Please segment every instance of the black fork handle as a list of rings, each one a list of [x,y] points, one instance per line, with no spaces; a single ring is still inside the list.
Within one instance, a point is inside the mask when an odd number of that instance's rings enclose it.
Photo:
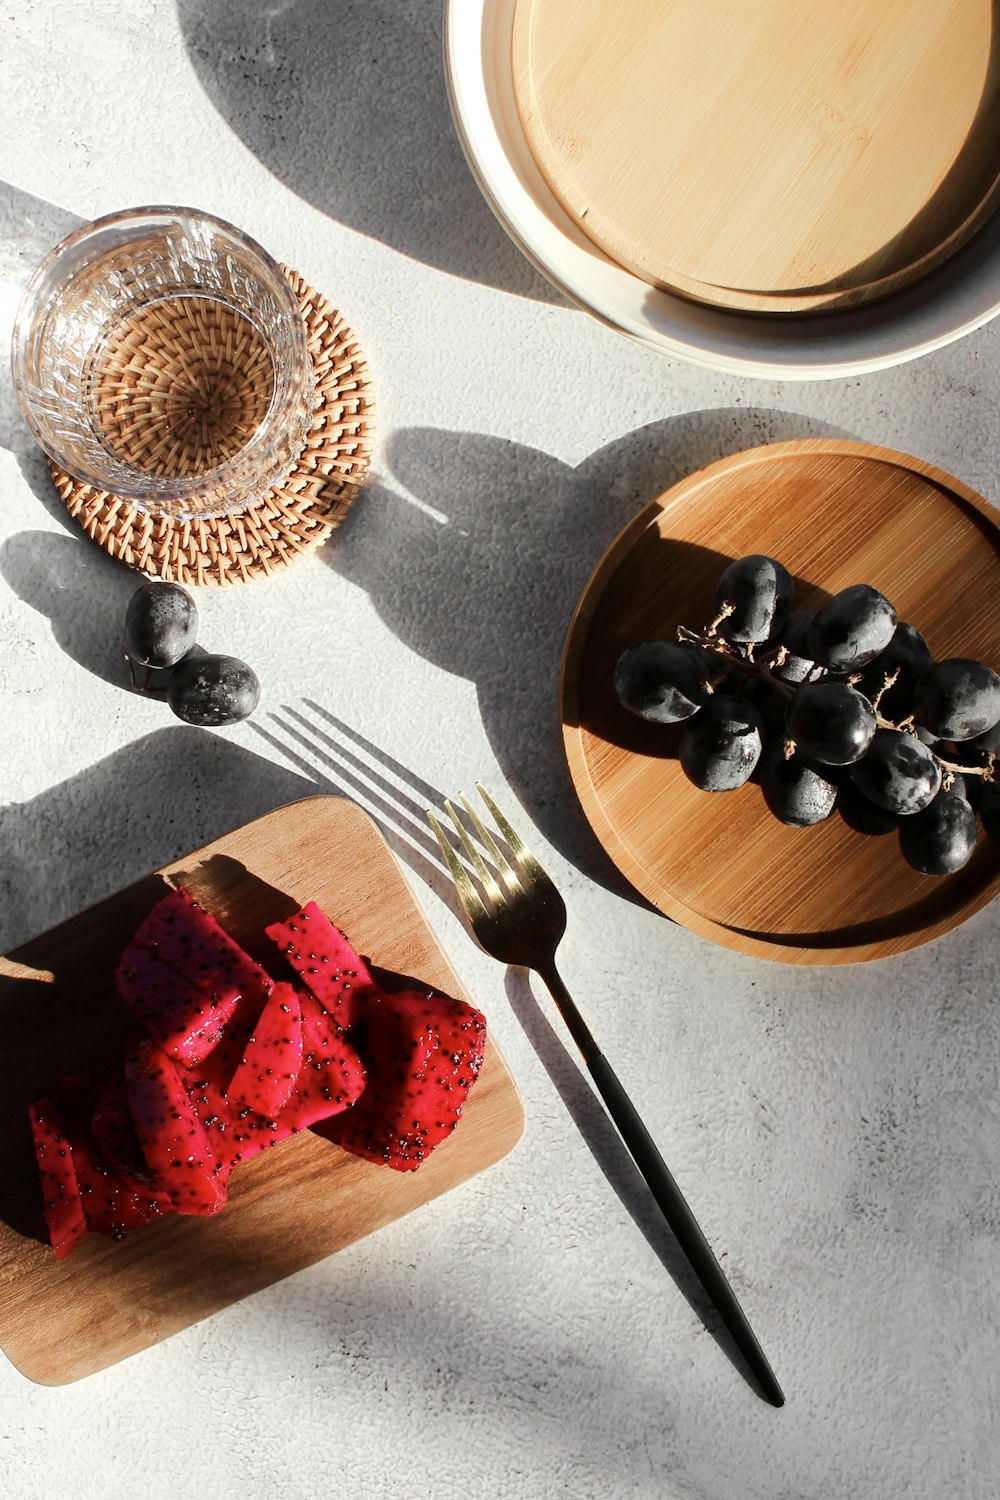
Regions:
[[[619,1079],[600,1050],[553,964],[538,971],[551,993],[562,1016],[587,1065],[595,1085],[621,1137],[694,1272],[770,1402],[776,1407],[784,1404],[784,1395],[757,1339],[698,1222]]]

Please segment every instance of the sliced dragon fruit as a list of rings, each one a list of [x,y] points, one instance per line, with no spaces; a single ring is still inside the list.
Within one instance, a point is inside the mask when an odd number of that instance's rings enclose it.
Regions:
[[[338,1026],[314,997],[277,984],[274,990],[287,996],[289,989],[298,1004],[302,1051],[301,1064],[286,1104],[276,1113],[263,1113],[234,1096],[235,1073],[228,1092],[224,1080],[231,1069],[227,1063],[218,1064],[215,1052],[187,1079],[190,1097],[215,1151],[230,1168],[308,1127],[352,1106],[365,1087],[365,1070],[356,1051],[341,1033]]]
[[[213,1215],[226,1203],[227,1166],[212,1149],[197,1110],[188,1094],[183,1077],[175,1064],[150,1038],[134,1037],[126,1051],[125,1074],[130,1107],[144,1155],[156,1183],[167,1192],[175,1208],[182,1214]]]
[[[367,1032],[363,1055],[369,1077],[365,1092],[353,1109],[331,1121],[322,1133],[356,1155],[404,1171],[416,1170],[434,1147],[449,1136],[458,1122],[466,1097],[482,1066],[487,1026],[481,1013],[470,1005],[424,989],[376,994],[368,1009]]]
[[[340,1028],[313,996],[305,993],[300,996],[303,1043],[302,1065],[289,1101],[278,1116],[278,1126],[289,1126],[291,1131],[298,1131],[348,1109],[361,1096],[366,1085],[366,1071],[357,1052],[341,1033]]]
[[[45,1220],[56,1259],[63,1259],[79,1244],[86,1232],[87,1227],[69,1143],[61,1110],[54,1098],[46,1097],[33,1102],[28,1109],[41,1180]]]
[[[90,1132],[101,1158],[128,1183],[149,1194],[158,1212],[167,1213],[173,1209],[169,1193],[154,1183],[142,1149],[129,1103],[128,1092],[124,1076],[116,1075],[105,1080],[97,1096],[90,1122]]]
[[[250,1036],[246,1040],[242,1057],[233,1074],[227,1090],[230,1105],[248,1105],[259,1113],[272,1117],[282,1109],[291,1095],[302,1064],[303,1042],[302,1014],[298,996],[291,985],[278,983],[268,998]]]
[[[265,929],[311,992],[345,1030],[361,1019],[364,1001],[377,990],[367,965],[341,932],[314,902],[310,902],[286,922],[273,924]]]
[[[262,996],[249,991],[241,997],[219,1044],[182,1078],[192,1104],[205,1131],[210,1148],[227,1173],[233,1166],[285,1138],[291,1133],[289,1129],[279,1131],[277,1123],[260,1116],[248,1105],[231,1103],[229,1097],[230,1085],[263,1013]]]
[[[179,1060],[184,1067],[196,1066],[217,1045],[242,995],[251,990],[265,997],[273,984],[263,970],[228,936],[216,920],[199,906],[183,888],[177,888],[156,904],[127,947],[116,973],[116,985],[122,998],[166,1053]]]
[[[170,1201],[147,1182],[117,1170],[104,1156],[92,1132],[91,1123],[96,1100],[117,1080],[82,1076],[61,1078],[48,1102],[59,1111],[63,1122],[65,1141],[69,1149],[86,1228],[120,1241],[133,1229],[144,1226],[154,1218],[171,1211]]]

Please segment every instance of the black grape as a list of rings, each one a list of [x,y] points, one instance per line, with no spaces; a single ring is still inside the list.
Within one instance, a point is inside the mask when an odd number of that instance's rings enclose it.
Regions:
[[[733,612],[719,625],[719,633],[729,640],[744,643],[762,642],[770,639],[780,630],[791,603],[794,586],[787,569],[779,562],[767,556],[756,554],[738,560],[727,567],[720,580],[716,593],[716,608],[720,613],[725,604],[734,605]]]
[[[914,691],[913,710],[916,721],[940,739],[960,742],[984,735],[1000,721],[1000,676],[985,664],[971,659],[951,658],[933,665],[918,681]]]
[[[839,789],[837,807],[844,822],[853,830],[868,836],[880,836],[898,829],[902,820],[899,815],[878,806],[860,791],[848,775],[843,777]]]
[[[742,701],[746,701],[752,704],[759,714],[765,740],[777,738],[784,740],[784,731],[787,699],[786,695],[764,680],[744,677],[738,695]]]
[[[874,803],[888,811],[905,816],[916,814],[928,805],[938,793],[942,778],[941,767],[931,751],[916,738],[896,729],[879,729],[874,736],[865,756],[852,767],[850,774],[856,786]]]
[[[880,591],[867,584],[857,584],[844,589],[832,598],[816,616],[808,636],[808,648],[813,659],[837,674],[853,673],[871,661],[889,646],[896,628],[896,614],[891,604]]]
[[[916,627],[900,621],[888,646],[862,669],[860,680],[855,684],[865,696],[872,700],[881,692],[879,710],[885,718],[902,719],[910,712],[912,695],[917,681],[932,666],[932,655],[925,639]],[[886,677],[898,674],[892,687],[885,689]]]
[[[132,595],[127,606],[124,629],[128,657],[133,663],[156,669],[170,668],[181,660],[196,643],[198,613],[194,598],[183,588],[175,583],[146,582]]]
[[[942,790],[925,809],[901,821],[899,833],[900,849],[908,863],[919,872],[931,876],[946,876],[962,868],[971,857],[976,841],[976,816],[966,800],[954,791]]]
[[[814,616],[805,610],[792,610],[776,638],[776,644],[787,648],[788,654],[782,663],[769,664],[770,673],[780,680],[790,683],[802,683],[816,668],[816,664],[809,654],[808,635]]]
[[[786,758],[782,741],[771,741],[764,750],[759,771],[759,783],[767,805],[777,818],[788,826],[807,827],[823,821],[832,813],[838,794],[837,785],[797,752]]]
[[[728,696],[713,696],[685,728],[679,745],[679,758],[684,773],[700,789],[712,792],[731,790],[743,785],[754,771],[762,749],[762,728],[759,714],[751,704]]]
[[[652,639],[629,648],[619,657],[614,674],[614,689],[622,705],[642,718],[659,723],[671,723],[685,720],[697,712],[707,697],[707,684],[711,671],[711,664],[706,653],[695,647]]]
[[[256,708],[260,695],[260,685],[257,676],[247,664],[231,656],[219,655],[205,655],[184,660],[174,669],[168,690],[167,701],[173,712],[184,721],[198,726],[222,726],[236,723],[248,717]]]
[[[1000,757],[1000,719],[998,722],[986,730],[962,742],[963,753],[970,749],[985,754],[991,753],[996,756]]]
[[[853,688],[844,683],[822,680],[815,683],[806,683],[798,688],[788,710],[786,724],[788,735],[805,755],[828,765],[845,765],[858,760],[866,751],[875,732],[876,717],[869,701]]]

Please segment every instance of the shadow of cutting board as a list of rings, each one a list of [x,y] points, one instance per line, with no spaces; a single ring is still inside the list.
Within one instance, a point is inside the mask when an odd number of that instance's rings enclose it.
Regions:
[[[174,1216],[133,1233],[121,1245],[93,1234],[63,1262],[57,1262],[47,1242],[27,1114],[27,1104],[63,1074],[113,1070],[120,1065],[128,1015],[113,989],[113,970],[132,933],[166,888],[164,876],[185,885],[255,957],[276,971],[276,953],[262,929],[314,898],[374,964],[467,999],[378,828],[360,808],[338,797],[315,797],[281,808],[150,876],[0,959],[0,1027],[5,1040],[0,1075],[0,1347],[22,1374],[40,1384],[65,1384],[104,1368],[329,1255],[487,1168],[511,1150],[523,1131],[523,1109],[515,1084],[493,1042],[455,1132],[414,1174],[398,1172],[355,1158],[308,1129],[234,1171],[228,1205],[213,1219]]]

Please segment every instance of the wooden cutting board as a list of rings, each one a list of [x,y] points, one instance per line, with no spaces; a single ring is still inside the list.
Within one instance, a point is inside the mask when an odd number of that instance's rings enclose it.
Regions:
[[[517,0],[512,35],[516,102],[528,144],[547,180],[577,224],[612,258],[654,285],[719,306],[786,313],[872,300],[911,282],[952,253],[987,219],[1000,197],[1000,81],[993,0],[812,0]]]
[[[1000,893],[1000,847],[981,832],[969,865],[945,879],[922,876],[905,864],[894,832],[876,836],[857,832],[839,811],[814,828],[790,829],[774,818],[752,782],[730,793],[706,794],[687,781],[677,758],[682,726],[651,725],[622,709],[612,689],[613,667],[624,648],[644,639],[675,639],[679,624],[698,631],[711,623],[717,581],[730,561],[760,551],[782,560],[796,581],[795,607],[816,610],[835,592],[859,581],[877,586],[894,602],[900,618],[921,629],[936,659],[966,655],[1000,668],[1000,533],[992,506],[962,482],[915,458],[854,441],[818,440],[767,445],[733,455],[683,479],[644,509],[609,548],[583,593],[568,634],[562,676],[563,737],[573,781],[585,812],[608,853],[631,882],[662,912],[714,941],[755,956],[802,964],[838,964],[886,957],[915,947],[954,928]]]
[[[92,1234],[62,1263],[47,1245],[26,1106],[63,1074],[108,1070],[120,1063],[127,1016],[113,989],[113,971],[130,936],[166,888],[165,877],[184,884],[256,958],[273,965],[274,950],[262,930],[315,898],[374,964],[467,999],[378,828],[360,808],[337,797],[316,797],[279,809],[152,875],[0,959],[0,1026],[6,1043],[0,1065],[0,1347],[25,1377],[44,1384],[64,1384],[104,1368],[367,1235],[496,1162],[514,1147],[523,1129],[523,1111],[516,1087],[496,1046],[488,1041],[486,1060],[454,1134],[415,1173],[400,1173],[352,1157],[310,1129],[235,1170],[228,1205],[212,1220],[173,1216],[130,1235],[121,1245]]]

